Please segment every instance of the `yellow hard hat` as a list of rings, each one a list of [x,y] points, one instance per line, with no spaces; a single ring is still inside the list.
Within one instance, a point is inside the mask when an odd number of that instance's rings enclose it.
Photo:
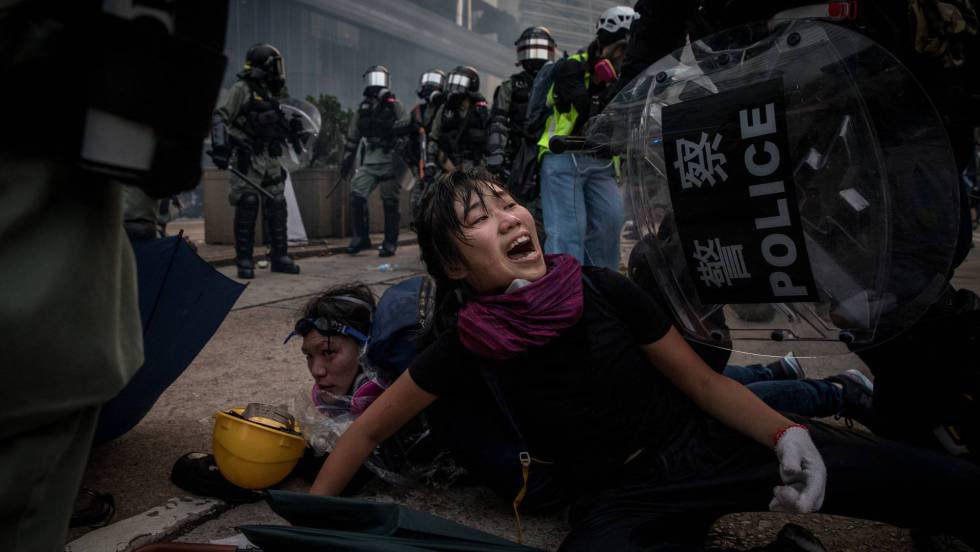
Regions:
[[[213,431],[213,453],[220,472],[228,481],[240,487],[250,489],[262,489],[276,484],[286,477],[295,466],[304,453],[305,443],[299,426],[291,415],[284,409],[256,403],[251,403],[246,408],[238,407],[216,413]]]

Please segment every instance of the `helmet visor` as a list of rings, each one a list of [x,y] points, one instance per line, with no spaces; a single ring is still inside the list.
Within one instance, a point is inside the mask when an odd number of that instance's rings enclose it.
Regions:
[[[372,71],[365,74],[364,77],[365,86],[378,86],[388,88],[389,86],[389,78],[388,74],[382,71]]]
[[[285,70],[284,66],[283,57],[276,56],[271,59],[273,60],[271,64],[272,66],[271,70],[275,79],[281,80],[285,80]]]
[[[518,61],[535,60],[539,60],[552,61],[555,56],[555,47],[554,43],[544,38],[531,38],[520,42],[517,47],[517,53]]]
[[[459,73],[451,73],[448,78],[448,86],[450,90],[469,90],[472,80],[466,75]]]
[[[440,73],[432,72],[425,72],[420,79],[420,87],[431,86],[442,88],[445,84],[446,77]]]

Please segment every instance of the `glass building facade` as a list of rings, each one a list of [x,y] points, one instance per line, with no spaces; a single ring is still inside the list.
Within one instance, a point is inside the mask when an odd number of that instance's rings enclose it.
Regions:
[[[230,59],[224,82],[226,88],[235,82],[237,73],[241,71],[248,48],[255,43],[268,42],[277,47],[285,58],[287,85],[292,96],[302,98],[308,95],[329,94],[336,95],[344,107],[354,107],[363,95],[362,75],[368,66],[377,64],[387,66],[391,74],[391,87],[407,108],[414,104],[417,79],[422,72],[431,68],[440,68],[447,72],[457,65],[473,65],[480,71],[482,90],[489,100],[495,87],[513,71],[514,50],[500,44],[495,40],[461,28],[452,20],[407,2],[386,2],[382,0],[360,0],[355,3],[332,0],[313,1],[293,0],[231,0],[225,51]],[[417,29],[417,36],[405,30]]]
[[[594,37],[595,25],[600,15],[608,8],[619,5],[627,5],[631,7],[636,2],[620,0],[520,0],[520,21],[524,26],[537,25],[548,27],[559,46],[559,52],[566,51],[570,55],[587,46]]]

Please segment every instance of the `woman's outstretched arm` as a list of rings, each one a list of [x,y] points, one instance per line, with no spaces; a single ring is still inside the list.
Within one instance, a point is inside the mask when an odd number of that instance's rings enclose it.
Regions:
[[[774,435],[794,423],[768,406],[743,385],[712,370],[688,344],[674,327],[664,337],[652,343],[641,346],[648,359],[677,387],[705,412],[737,431],[768,447],[772,448]]]
[[[392,385],[379,396],[357,420],[344,433],[322,467],[309,492],[313,494],[332,496],[340,494],[358,469],[377,446],[434,401],[438,397],[421,389],[412,379],[407,369]]]
[[[779,463],[779,474],[784,484],[774,488],[774,496],[769,506],[771,510],[798,513],[818,511],[823,503],[827,473],[820,454],[804,428],[796,427],[793,422],[769,407],[744,386],[712,370],[691,348],[672,326],[665,336],[655,342],[641,346],[648,359],[676,386],[707,413],[733,429],[769,448],[773,448]]]

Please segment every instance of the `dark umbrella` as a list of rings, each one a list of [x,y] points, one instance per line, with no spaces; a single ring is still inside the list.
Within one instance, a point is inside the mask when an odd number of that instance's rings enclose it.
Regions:
[[[412,552],[426,550],[467,551],[534,552],[538,550],[441,518],[392,503],[379,503],[347,498],[323,497],[293,492],[270,490],[268,501],[274,511],[295,526],[244,526],[240,528],[249,540],[266,552],[289,551],[341,550],[364,552],[373,551],[399,551]]]
[[[211,338],[243,291],[245,287],[218,272],[196,254],[180,235],[162,239],[133,242],[137,266],[140,309],[144,343],[144,364],[119,394],[103,406],[94,441],[100,443],[113,439],[127,432],[143,418],[166,388],[174,382]]]

